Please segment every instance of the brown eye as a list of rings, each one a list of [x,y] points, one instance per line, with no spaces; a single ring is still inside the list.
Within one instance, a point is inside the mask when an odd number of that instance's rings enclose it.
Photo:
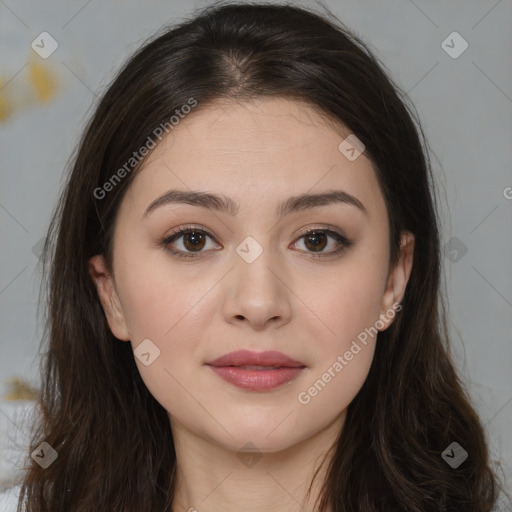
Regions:
[[[181,257],[193,257],[200,256],[204,249],[208,240],[209,239],[214,240],[213,236],[204,230],[202,229],[190,227],[183,227],[175,230],[173,234],[163,240],[160,244],[174,254]],[[181,247],[176,247],[180,241],[181,240]]]
[[[349,240],[338,232],[328,229],[314,229],[304,232],[303,232],[299,240],[304,242],[305,252],[309,253],[312,257],[326,257],[333,256],[347,249],[353,245],[353,242]],[[329,250],[325,250],[328,245],[330,240],[335,240],[334,249]],[[336,249],[336,243],[338,246]]]
[[[198,231],[190,231],[190,232],[183,234],[183,244],[186,249],[192,251],[199,251],[203,249],[205,244],[205,238],[204,234]]]
[[[328,239],[324,232],[318,231],[312,231],[304,237],[305,243],[309,250],[316,251],[322,251],[325,247],[327,245]]]
[[[197,257],[209,251],[204,250],[207,243],[207,239],[215,240],[214,237],[204,230],[199,228],[189,227],[183,227],[175,230],[172,235],[164,239],[160,244],[174,254],[180,257]],[[333,256],[351,247],[353,243],[339,233],[330,229],[312,229],[303,233],[299,240],[304,242],[305,248],[303,251],[316,258],[323,258]],[[329,250],[325,250],[329,245],[329,241],[334,241],[334,249]],[[182,248],[175,246],[181,240]]]

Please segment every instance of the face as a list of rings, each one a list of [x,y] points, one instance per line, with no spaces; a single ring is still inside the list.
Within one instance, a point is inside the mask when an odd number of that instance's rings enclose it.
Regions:
[[[389,269],[389,232],[386,206],[371,163],[364,153],[351,160],[338,146],[351,131],[328,123],[305,104],[283,99],[267,99],[241,103],[218,103],[185,117],[153,151],[131,183],[118,212],[113,241],[113,271],[110,275],[100,254],[90,260],[90,274],[96,284],[113,335],[132,344],[137,367],[150,392],[168,412],[173,430],[184,429],[219,445],[236,450],[250,441],[263,452],[283,450],[312,437],[333,423],[342,425],[346,410],[367,377],[377,338],[374,331],[387,329],[398,313],[394,307],[402,298],[412,265],[413,236],[404,232],[401,257],[396,267]],[[207,363],[239,349],[255,352],[277,351],[300,363],[299,369],[214,368]],[[216,195],[228,202],[229,209],[216,208],[222,201],[211,201],[207,206],[166,200],[165,196],[170,190],[188,193],[195,191]],[[330,200],[306,200],[301,196],[332,193]],[[271,357],[259,365],[280,365]],[[176,233],[179,228],[189,229],[184,234]]]

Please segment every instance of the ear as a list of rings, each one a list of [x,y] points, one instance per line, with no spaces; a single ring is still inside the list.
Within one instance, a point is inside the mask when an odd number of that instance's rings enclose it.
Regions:
[[[125,316],[114,283],[113,279],[107,268],[103,255],[95,255],[89,259],[89,273],[94,283],[107,320],[111,330],[115,337],[124,341],[129,341],[130,337]]]
[[[388,278],[386,289],[382,298],[380,320],[385,326],[378,331],[386,330],[393,321],[395,314],[392,315],[388,312],[396,310],[396,305],[394,309],[392,304],[397,304],[402,301],[412,268],[413,260],[415,238],[413,234],[408,231],[404,231],[401,236],[399,260],[396,264],[390,271]]]

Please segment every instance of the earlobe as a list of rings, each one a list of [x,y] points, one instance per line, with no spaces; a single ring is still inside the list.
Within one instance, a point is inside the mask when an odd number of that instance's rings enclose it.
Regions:
[[[397,305],[402,301],[410,275],[412,270],[414,251],[415,238],[413,234],[408,231],[402,233],[401,239],[399,260],[391,270],[388,279],[387,286],[382,301],[382,305],[381,318],[390,317],[389,321],[384,318],[385,328],[378,330],[386,330],[391,324],[395,315],[386,315],[386,313],[396,309],[392,305]]]
[[[130,341],[130,336],[128,330],[125,316],[116,290],[114,284],[112,276],[108,270],[103,255],[95,255],[89,259],[89,273],[95,286],[106,317],[110,328],[115,337],[124,341]]]

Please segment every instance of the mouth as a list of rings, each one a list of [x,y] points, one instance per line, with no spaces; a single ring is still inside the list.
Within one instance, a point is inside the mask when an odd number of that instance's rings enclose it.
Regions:
[[[279,352],[271,351],[258,353],[247,351],[237,351],[225,355],[207,364],[221,379],[239,388],[249,391],[268,391],[282,386],[298,377],[306,367],[304,364]]]
[[[280,352],[274,351],[255,352],[247,350],[238,350],[224,355],[206,364],[213,366],[220,366],[225,367],[229,366],[238,367],[243,367],[246,369],[261,369],[266,370],[284,368],[294,368],[305,367],[304,364]]]
[[[272,370],[276,370],[282,368],[287,368],[284,366],[265,366],[245,365],[241,365],[237,366],[231,365],[228,367],[233,367],[242,369],[247,370],[259,370],[263,371]]]
[[[247,391],[258,392],[270,391],[294,380],[304,371],[305,367],[282,367],[278,368],[266,367],[256,367],[260,369],[247,369],[243,366],[239,367],[235,366],[213,366],[209,365],[213,372],[226,382],[239,388]]]

